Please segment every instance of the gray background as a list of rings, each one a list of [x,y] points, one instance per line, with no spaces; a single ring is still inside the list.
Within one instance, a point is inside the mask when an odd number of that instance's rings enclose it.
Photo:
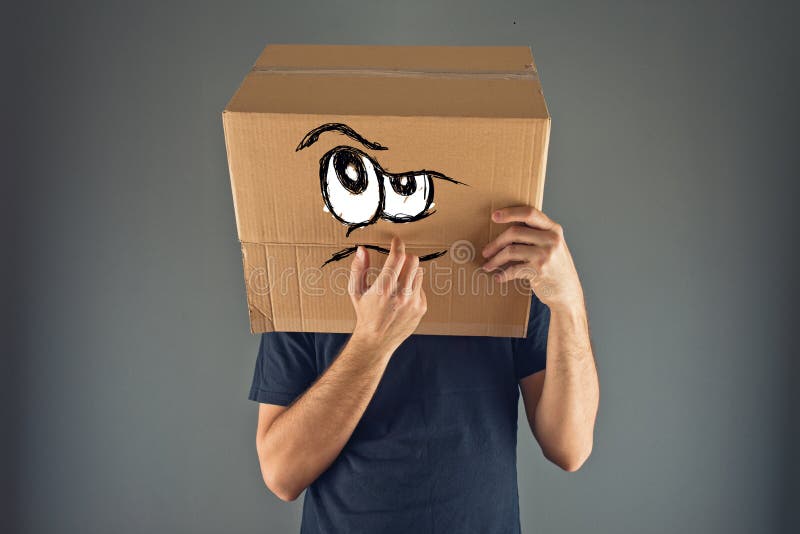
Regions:
[[[786,532],[797,526],[798,474],[792,405],[798,405],[795,343],[796,243],[798,45],[790,33],[797,14],[777,4],[756,7],[728,2],[695,2],[684,6],[627,2],[604,8],[592,2],[365,2],[360,8],[341,2],[95,3],[33,2],[5,9],[3,233],[10,252],[5,258],[3,389],[3,531],[32,533],[237,532],[297,532],[301,503],[283,504],[261,484],[254,448],[256,406],[246,400],[258,339],[248,334],[244,292],[219,114],[265,42],[422,44],[531,44],[553,118],[545,210],[564,225],[587,292],[601,380],[602,398],[593,457],[578,474],[566,474],[544,461],[530,435],[521,432],[519,460],[522,525],[527,532]]]

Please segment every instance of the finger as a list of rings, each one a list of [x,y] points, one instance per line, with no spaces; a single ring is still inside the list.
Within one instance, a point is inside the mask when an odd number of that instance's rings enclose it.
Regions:
[[[368,289],[367,284],[366,275],[368,271],[369,263],[369,257],[364,247],[358,246],[351,265],[350,277],[348,285],[348,290],[351,296],[359,297]]]
[[[502,249],[484,264],[482,267],[485,271],[492,271],[501,267],[511,262],[522,262],[527,263],[535,254],[533,245],[521,244],[510,244]]]
[[[416,255],[406,254],[401,273],[398,279],[398,291],[400,294],[409,295],[412,291],[412,286],[419,263],[419,259]]]
[[[518,206],[503,208],[495,211],[492,215],[492,221],[499,223],[521,222],[531,227],[546,230],[551,228],[555,223],[541,211],[531,206]]]
[[[552,244],[554,239],[550,232],[545,230],[536,229],[525,226],[516,225],[509,228],[502,232],[498,237],[483,248],[482,254],[485,258],[489,258],[505,247],[513,243],[519,243],[544,246]]]
[[[397,280],[405,260],[405,245],[401,239],[394,237],[392,240],[390,252],[379,276],[379,280],[375,283],[380,286],[381,290],[389,292],[393,291],[397,286]]]
[[[424,269],[417,267],[412,284],[412,293],[417,294],[421,291],[424,274]]]
[[[537,275],[535,268],[526,263],[520,263],[507,266],[493,275],[494,280],[498,282],[508,282],[515,279],[526,280],[532,281]]]

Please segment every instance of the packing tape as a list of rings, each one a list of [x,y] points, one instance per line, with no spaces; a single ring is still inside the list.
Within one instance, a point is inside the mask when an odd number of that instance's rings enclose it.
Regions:
[[[250,71],[254,73],[267,74],[303,75],[324,76],[366,76],[404,78],[412,77],[429,78],[453,78],[499,80],[538,80],[538,74],[532,65],[526,65],[525,70],[515,71],[459,71],[395,69],[372,67],[318,67],[256,66]]]

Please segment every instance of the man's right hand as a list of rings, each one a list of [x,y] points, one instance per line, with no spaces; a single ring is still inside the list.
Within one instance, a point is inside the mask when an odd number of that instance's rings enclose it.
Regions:
[[[391,354],[404,340],[414,332],[427,309],[426,295],[422,287],[423,271],[419,266],[419,257],[405,253],[405,246],[402,240],[396,237],[392,240],[390,252],[384,265],[373,284],[368,287],[367,278],[369,267],[369,257],[364,248],[359,246],[352,263],[348,289],[355,309],[357,320],[351,340],[372,347],[384,349]]]
[[[328,468],[340,453],[352,434],[374,394],[393,352],[417,327],[426,310],[426,298],[422,286],[422,274],[417,256],[406,255],[402,241],[394,238],[387,261],[371,286],[367,285],[368,257],[363,247],[359,247],[352,265],[349,289],[357,317],[357,323],[351,338],[333,362],[308,390],[287,407],[265,404],[260,405],[257,437],[257,449],[264,482],[282,500],[293,500]]]

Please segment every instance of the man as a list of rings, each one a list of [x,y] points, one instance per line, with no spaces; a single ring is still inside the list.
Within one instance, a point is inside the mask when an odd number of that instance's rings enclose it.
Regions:
[[[455,532],[504,533],[520,532],[516,471],[517,404],[521,390],[529,425],[545,457],[566,471],[576,471],[590,455],[600,391],[590,342],[582,289],[560,226],[534,207],[504,208],[492,213],[493,222],[512,225],[483,249],[484,267],[499,281],[528,279],[534,292],[527,339],[412,335],[427,307],[418,258],[404,253],[404,244],[395,237],[385,263],[371,287],[365,279],[370,259],[361,247],[352,261],[349,289],[357,319],[353,334],[272,333],[263,335],[250,399],[260,402],[257,433],[257,449],[263,478],[269,489],[284,501],[294,500],[306,489],[302,533],[354,532],[401,533]]]

